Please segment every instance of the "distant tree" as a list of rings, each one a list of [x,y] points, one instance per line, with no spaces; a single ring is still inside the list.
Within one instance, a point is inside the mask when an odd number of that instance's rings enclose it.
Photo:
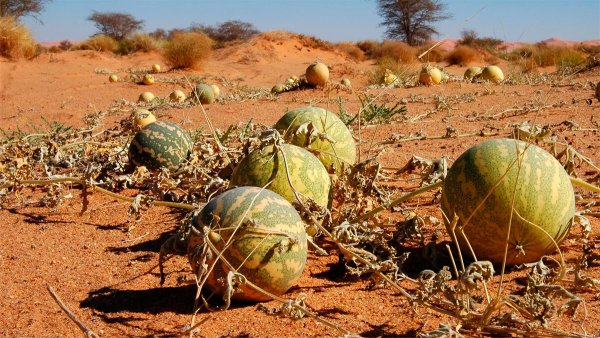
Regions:
[[[159,28],[154,31],[148,34],[153,38],[159,40],[165,40],[168,38],[168,34],[164,29],[160,28]]]
[[[0,17],[12,16],[18,19],[24,16],[30,15],[39,20],[37,16],[44,8],[45,4],[52,1],[50,0],[0,0]]]
[[[447,19],[451,16],[444,13],[445,5],[437,0],[377,0],[379,9],[379,13],[383,18],[381,25],[387,27],[386,34],[388,38],[401,40],[411,45],[418,45],[430,40],[433,35],[437,35],[438,31],[432,26],[433,23]]]
[[[143,20],[137,20],[130,14],[114,12],[98,12],[94,11],[87,19],[95,23],[96,28],[99,30],[99,34],[110,36],[119,41],[125,39],[127,36],[143,27]]]
[[[218,43],[221,43],[238,40],[246,40],[260,33],[260,31],[256,29],[252,23],[244,22],[237,20],[230,20],[213,26],[209,26],[198,24],[194,24],[190,27],[190,31],[202,32]]]
[[[475,30],[470,29],[461,31],[461,35],[462,39],[458,42],[462,45],[478,48],[491,49],[498,47],[502,42],[502,40],[488,37],[484,38],[480,38]]]

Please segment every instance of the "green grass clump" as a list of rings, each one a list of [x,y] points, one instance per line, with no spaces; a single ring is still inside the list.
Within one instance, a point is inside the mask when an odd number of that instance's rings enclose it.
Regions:
[[[166,44],[163,49],[162,54],[167,64],[175,69],[188,68],[199,68],[208,58],[211,55],[213,42],[208,36],[200,32],[181,32],[174,35]]]

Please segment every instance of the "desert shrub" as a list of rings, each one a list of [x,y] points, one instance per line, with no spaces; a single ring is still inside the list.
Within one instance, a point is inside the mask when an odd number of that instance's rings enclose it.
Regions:
[[[360,41],[356,43],[356,46],[363,51],[366,57],[371,58],[375,58],[375,51],[379,49],[381,44],[382,43],[372,40],[366,40],[364,41]]]
[[[142,33],[135,33],[130,37],[123,40],[119,42],[119,48],[118,50],[119,54],[128,54],[138,52],[148,52],[155,51],[159,49],[158,41],[148,34]]]
[[[19,23],[12,17],[0,17],[0,55],[12,59],[26,58],[28,59],[34,57],[36,54],[37,46],[28,29],[23,25]]]
[[[488,37],[480,38],[474,30],[464,30],[461,34],[463,38],[459,42],[460,45],[468,46],[481,49],[490,50],[497,49],[502,42],[502,40]]]
[[[375,70],[370,73],[368,83],[372,85],[380,84],[385,83],[385,74],[390,71],[398,78],[401,83],[404,83],[406,79],[412,75],[414,75],[414,71],[408,67],[405,63],[401,62],[395,58],[391,57],[384,56],[377,59],[376,67]]]
[[[416,59],[417,49],[408,45],[406,43],[395,40],[385,40],[378,48],[374,50],[374,57],[379,58],[390,58],[402,63],[413,63]]]
[[[119,44],[115,39],[109,36],[105,35],[98,35],[91,37],[85,41],[80,44],[77,48],[84,50],[92,50],[102,52],[114,52],[118,50]]]
[[[563,67],[575,67],[585,62],[586,56],[582,52],[570,47],[548,46],[540,43],[537,47],[537,52],[534,56],[536,63],[541,67],[555,66],[560,68]]]
[[[199,32],[181,32],[173,35],[173,36],[166,44],[163,49],[162,54],[167,64],[176,69],[179,68],[199,68],[205,60],[211,55],[213,42],[210,38],[203,33]]]
[[[467,46],[463,45],[459,45],[447,54],[445,60],[450,65],[456,65],[465,66],[472,63],[481,62],[481,57],[479,51],[474,48]]]
[[[440,62],[445,60],[447,52],[442,49],[443,48],[438,47],[432,48],[434,49],[428,50],[434,45],[432,44],[422,45],[418,50],[417,55],[420,55],[426,51],[429,50],[421,59],[421,61],[426,62]]]
[[[64,41],[61,41],[58,47],[62,50],[64,51],[71,50],[69,49],[73,48],[73,43],[71,41],[67,40],[62,40]]]
[[[361,61],[365,60],[366,56],[365,57],[365,52],[361,49],[355,44],[351,42],[342,42],[335,45],[336,48],[346,54],[352,59],[356,61]]]
[[[593,45],[585,44],[581,43],[583,44],[578,44],[576,48],[579,51],[589,55],[595,55],[600,54],[600,45]]]

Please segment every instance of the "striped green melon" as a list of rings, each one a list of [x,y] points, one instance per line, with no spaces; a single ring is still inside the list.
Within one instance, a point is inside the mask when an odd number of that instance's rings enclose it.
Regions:
[[[129,147],[129,151],[128,155],[131,163],[136,166],[144,166],[152,170],[158,169],[164,167],[172,170],[177,168],[189,155],[193,147],[193,143],[189,134],[183,130],[175,123],[163,121],[158,121],[149,124],[136,133]]]
[[[215,266],[206,281],[206,285],[216,293],[222,296],[226,288],[226,277],[230,269],[225,261],[228,262],[251,282],[272,294],[281,295],[296,284],[303,272],[307,257],[307,238],[302,220],[292,205],[281,196],[268,190],[255,187],[239,187],[223,193],[211,200],[193,220],[194,227],[201,230],[205,225],[211,229],[209,238],[218,251],[222,253],[222,258],[215,263],[216,253],[207,261],[208,267]],[[192,235],[188,241],[188,257],[193,271],[198,271],[198,259],[195,254],[203,243],[203,237]],[[235,293],[232,298],[247,301],[263,301],[271,299],[245,285],[241,285],[241,293]]]
[[[274,126],[283,136],[286,142],[305,148],[316,155],[330,173],[342,174],[351,166],[356,162],[356,146],[353,137],[349,130],[336,114],[322,108],[309,106],[295,109],[284,114]]]
[[[510,223],[510,235],[508,242],[507,264],[511,265],[538,261],[542,256],[556,252],[558,244],[564,239],[571,225],[575,209],[574,191],[568,175],[559,162],[550,154],[537,146],[513,139],[496,139],[483,142],[470,148],[458,158],[449,171],[444,183],[441,200],[442,211],[451,221],[455,213],[459,217],[456,233],[462,250],[469,253],[465,235],[479,260],[489,260],[497,264],[502,264],[505,250],[505,245]],[[463,227],[465,236],[460,235],[459,227]],[[447,229],[452,236],[450,227],[447,222]],[[514,192],[514,208],[511,208]]]
[[[190,97],[200,101],[200,103],[205,104],[210,104],[214,102],[215,100],[215,95],[214,91],[212,87],[206,84],[202,83],[201,83],[197,85],[196,86],[190,95]]]
[[[327,171],[318,158],[303,148],[288,144],[283,144],[279,147],[270,145],[255,150],[247,156],[237,165],[232,174],[231,184],[235,186],[253,186],[262,187],[272,180],[267,189],[276,192],[290,202],[296,199],[294,189],[301,195],[313,199],[316,203],[325,208],[327,207],[330,188],[330,179]],[[288,179],[288,173],[291,180],[294,190],[290,185]],[[287,171],[284,159],[284,154],[287,161]]]

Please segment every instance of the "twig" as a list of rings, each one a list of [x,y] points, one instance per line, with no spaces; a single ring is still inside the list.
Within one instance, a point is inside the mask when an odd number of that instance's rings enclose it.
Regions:
[[[76,323],[80,330],[84,333],[86,337],[91,338],[99,338],[99,336],[79,320],[76,317],[66,306],[55,292],[53,288],[48,284],[47,289],[56,302],[60,307],[74,323]]]

